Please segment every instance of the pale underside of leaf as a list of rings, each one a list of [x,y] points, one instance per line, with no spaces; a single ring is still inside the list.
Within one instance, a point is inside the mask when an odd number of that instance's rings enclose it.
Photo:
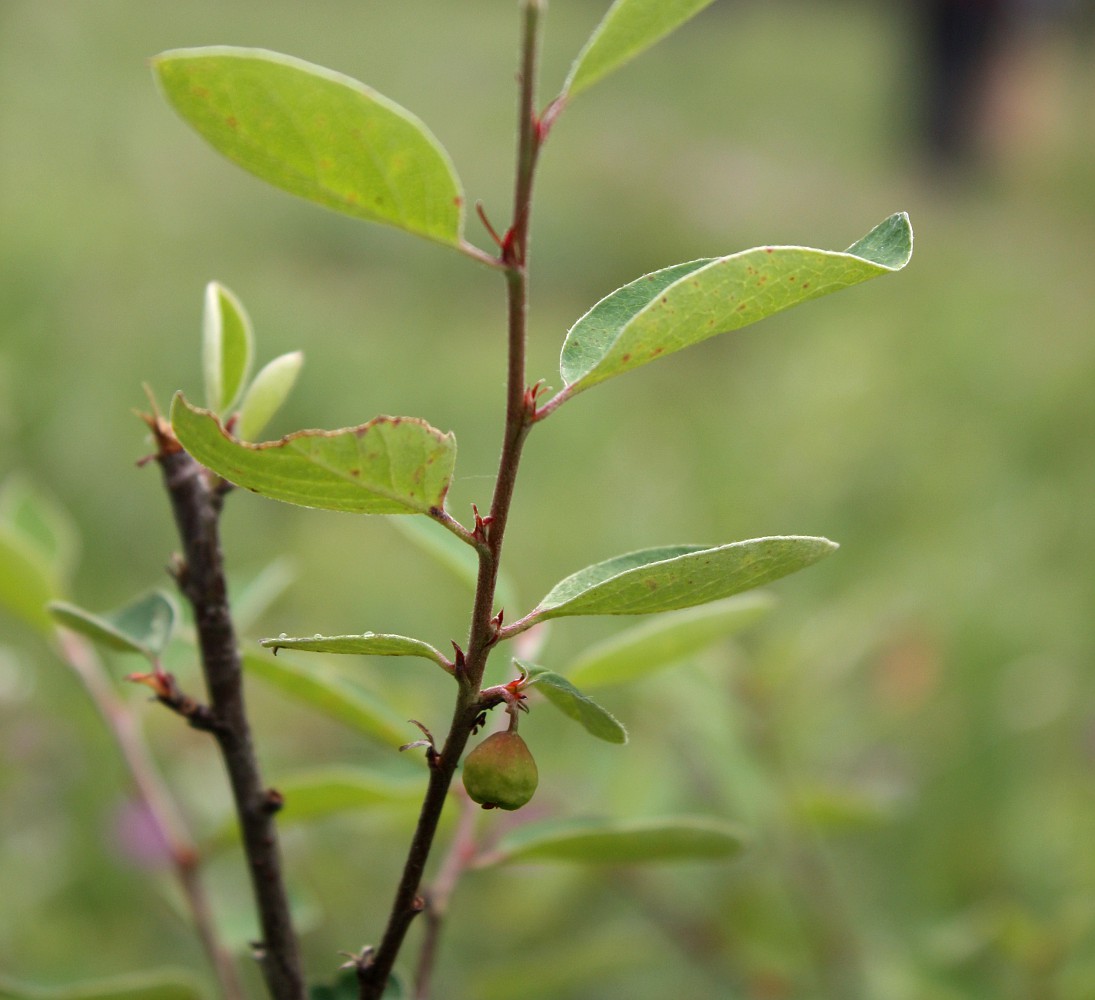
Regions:
[[[298,377],[303,361],[303,354],[299,351],[286,353],[272,360],[259,371],[247,389],[239,405],[239,418],[237,426],[237,435],[241,440],[254,441],[286,400]]]
[[[497,848],[479,862],[480,866],[511,862],[558,862],[612,864],[729,859],[737,855],[744,849],[746,838],[741,828],[733,824],[703,817],[672,817],[664,819],[619,821],[599,820],[576,820],[539,824],[529,824],[504,837]]]
[[[566,715],[581,725],[592,735],[607,742],[625,745],[628,741],[627,730],[613,715],[582,692],[567,679],[546,668],[518,661],[520,666],[527,671],[529,679],[551,704]]]
[[[459,245],[463,223],[463,195],[449,156],[423,123],[408,111],[349,76],[288,56],[259,49],[213,47],[165,51],[152,62],[165,96],[182,118],[227,158],[275,186],[349,216],[391,225],[448,245]]]
[[[359,635],[351,635],[265,638],[260,641],[261,646],[275,651],[282,649],[337,654],[417,657],[427,659],[450,670],[452,666],[438,650],[426,642],[405,636],[367,632]]]
[[[179,442],[196,460],[229,482],[265,496],[302,506],[357,513],[390,514],[426,513],[442,508],[455,461],[456,440],[416,418],[379,417],[361,426],[332,431],[302,431],[273,442],[252,445],[230,437],[213,414],[190,405],[178,394],[172,406],[172,425]]]
[[[608,11],[574,63],[563,91],[566,96],[577,94],[613,71],[658,41],[711,3],[713,0],[617,0]]]
[[[835,252],[795,246],[753,248],[730,256],[678,264],[635,280],[601,300],[572,327],[563,346],[559,369],[566,385],[560,396],[571,396],[598,383],[722,333],[731,332],[793,306],[902,268],[912,254],[912,234],[906,214],[900,213],[884,221],[846,252]]]
[[[825,538],[798,536],[774,536],[713,547],[683,545],[649,549],[629,553],[583,569],[558,583],[520,624],[524,626],[546,619],[574,615],[628,615],[653,613],[697,606],[755,588],[812,564],[838,547]]]
[[[55,621],[103,646],[117,651],[137,653],[152,658],[158,657],[166,647],[171,637],[177,616],[177,610],[172,598],[160,591],[153,591],[115,611],[97,614],[63,601],[52,601],[47,608]]]

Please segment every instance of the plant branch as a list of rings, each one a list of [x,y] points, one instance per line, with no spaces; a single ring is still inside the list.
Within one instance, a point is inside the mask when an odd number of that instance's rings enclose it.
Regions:
[[[479,543],[475,535],[466,528],[443,508],[437,507],[429,510],[429,516],[435,521],[453,534],[462,541],[473,547],[478,547]]]
[[[109,684],[101,662],[89,644],[73,632],[59,628],[56,633],[61,655],[80,679],[115,740],[137,795],[167,849],[199,939],[213,969],[221,997],[225,1000],[243,1000],[245,995],[231,954],[218,938],[200,872],[199,852],[164,782],[153,766],[151,756],[141,736],[137,720],[129,708]]]
[[[357,961],[360,1000],[380,1000],[410,923],[427,906],[418,891],[452,779],[482,708],[479,693],[489,654],[497,640],[494,604],[504,534],[513,497],[523,444],[532,424],[536,394],[527,387],[525,370],[528,292],[527,263],[533,180],[542,138],[534,105],[538,49],[541,29],[542,0],[525,0],[523,7],[518,118],[518,140],[513,219],[501,242],[501,262],[504,266],[507,291],[507,379],[506,412],[500,463],[488,518],[477,518],[476,537],[486,543],[477,545],[479,568],[465,660],[457,675],[459,689],[448,734],[440,754],[430,758],[429,781],[384,936],[375,952],[365,951]]]
[[[273,1000],[305,1000],[306,990],[283,877],[274,815],[281,801],[264,786],[251,738],[244,697],[241,656],[228,602],[218,521],[224,497],[221,481],[211,476],[181,448],[163,418],[153,417],[148,420],[157,443],[157,456],[183,548],[183,560],[176,573],[178,585],[192,606],[212,718],[209,729],[217,740],[231,785],[263,937],[254,950]]]

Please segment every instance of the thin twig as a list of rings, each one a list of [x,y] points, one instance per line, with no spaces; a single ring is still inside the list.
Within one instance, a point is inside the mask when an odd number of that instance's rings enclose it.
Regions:
[[[211,716],[208,728],[217,741],[229,777],[263,937],[253,948],[273,1000],[305,1000],[306,990],[284,882],[274,814],[280,806],[280,798],[264,785],[252,742],[244,697],[241,657],[229,606],[218,522],[224,497],[218,480],[212,477],[178,445],[168,424],[156,417],[148,419],[157,443],[157,455],[183,547],[183,560],[175,573],[179,587],[192,606]]]
[[[80,679],[115,740],[143,808],[155,826],[159,837],[166,846],[199,939],[214,971],[221,997],[225,1000],[243,1000],[245,995],[231,954],[218,938],[200,873],[200,861],[198,849],[161,777],[154,767],[150,753],[142,738],[137,719],[109,683],[103,665],[90,645],[79,636],[67,630],[57,629],[57,639],[62,657]]]
[[[450,900],[463,873],[475,856],[477,849],[475,830],[480,808],[465,794],[460,797],[460,813],[449,849],[429,889],[425,894],[425,933],[419,956],[414,993],[415,1000],[428,1000],[439,947],[440,937]]]

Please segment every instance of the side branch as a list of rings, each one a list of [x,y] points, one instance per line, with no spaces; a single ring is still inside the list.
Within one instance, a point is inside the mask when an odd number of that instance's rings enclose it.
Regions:
[[[274,816],[278,800],[264,786],[253,746],[244,700],[240,651],[228,603],[219,530],[223,493],[200,465],[181,449],[165,422],[155,417],[149,420],[157,443],[157,455],[183,548],[183,560],[176,572],[179,587],[192,606],[213,724],[208,727],[219,745],[232,789],[262,931],[262,940],[255,948],[272,1000],[305,1000],[306,991],[283,875]]]

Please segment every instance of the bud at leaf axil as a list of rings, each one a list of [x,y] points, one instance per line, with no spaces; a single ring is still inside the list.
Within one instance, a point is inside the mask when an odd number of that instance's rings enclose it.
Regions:
[[[516,731],[493,733],[469,754],[464,762],[463,781],[470,798],[484,807],[515,810],[523,806],[532,798],[538,783],[538,774],[535,762],[524,740]]]

